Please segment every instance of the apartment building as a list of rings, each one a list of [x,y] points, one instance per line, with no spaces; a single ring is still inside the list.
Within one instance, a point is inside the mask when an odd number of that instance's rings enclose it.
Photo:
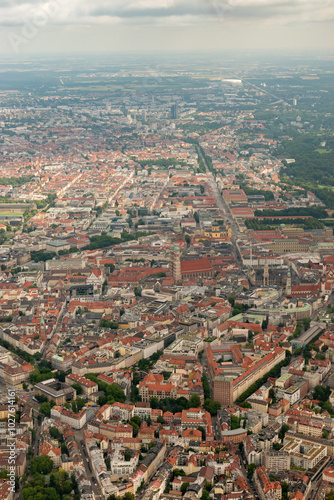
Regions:
[[[307,438],[303,439],[298,437],[292,436],[285,436],[284,441],[284,445],[280,452],[286,452],[290,455],[291,459],[291,465],[300,468],[306,469],[310,469],[316,466],[327,454],[327,446],[322,444],[307,440]]]
[[[115,476],[116,481],[121,477],[128,478],[134,471],[137,466],[139,458],[139,452],[128,452],[130,455],[130,459],[129,457],[125,457],[126,449],[123,449],[119,446],[114,449],[109,453],[110,461],[110,470],[111,476]]]
[[[273,450],[269,450],[264,452],[262,458],[264,467],[270,470],[281,471],[285,471],[290,470],[291,459],[289,454],[285,452],[277,451]]]
[[[75,429],[81,429],[86,423],[86,410],[83,409],[77,414],[71,411],[65,409],[59,406],[54,406],[51,410],[51,417],[52,417],[66,423]]]
[[[65,383],[72,386],[74,384],[79,384],[83,390],[83,393],[88,397],[93,393],[98,391],[98,384],[86,378],[74,373],[72,375],[72,373],[68,375],[67,375],[65,379]]]
[[[117,417],[121,420],[127,421],[131,419],[134,415],[134,405],[121,403],[119,402],[115,402],[115,403],[111,405],[111,414],[113,417]]]
[[[255,486],[258,494],[261,500],[280,500],[282,497],[282,489],[281,484],[277,481],[271,481],[269,475],[269,471],[262,466],[261,467],[257,467],[254,473],[254,478],[253,476]]]

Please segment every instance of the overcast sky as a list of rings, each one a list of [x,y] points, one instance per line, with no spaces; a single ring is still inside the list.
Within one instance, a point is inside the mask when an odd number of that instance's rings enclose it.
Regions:
[[[53,53],[154,51],[225,50],[278,49],[299,51],[303,49],[317,51],[331,51],[334,46],[334,0],[0,0],[0,53],[21,55],[38,52]]]

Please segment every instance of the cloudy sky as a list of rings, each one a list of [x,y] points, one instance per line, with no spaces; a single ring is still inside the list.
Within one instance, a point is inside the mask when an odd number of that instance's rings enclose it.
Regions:
[[[10,54],[26,54],[38,52],[51,53],[159,51],[224,50],[236,49],[241,50],[262,49],[331,51],[334,46],[334,0],[0,0],[0,52]]]

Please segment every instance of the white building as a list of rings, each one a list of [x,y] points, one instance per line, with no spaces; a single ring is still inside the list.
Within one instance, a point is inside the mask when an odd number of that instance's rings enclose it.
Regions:
[[[285,436],[284,441],[284,445],[280,452],[286,452],[290,455],[291,461],[291,465],[300,468],[306,469],[310,469],[316,466],[327,454],[327,446],[322,444],[310,441],[292,436]]]
[[[134,415],[134,405],[130,405],[118,402],[115,402],[115,403],[111,405],[111,415],[114,417],[118,417],[122,420],[127,421],[131,419]]]
[[[120,477],[118,476],[128,477],[134,472],[137,466],[139,458],[139,452],[133,453],[132,452],[130,460],[125,460],[125,454],[127,450],[118,446],[110,453],[110,466],[111,476],[115,476]]]
[[[51,410],[51,417],[52,417],[70,425],[73,429],[81,429],[86,423],[86,411],[83,409],[77,414],[71,411],[65,409],[59,406],[54,406]]]

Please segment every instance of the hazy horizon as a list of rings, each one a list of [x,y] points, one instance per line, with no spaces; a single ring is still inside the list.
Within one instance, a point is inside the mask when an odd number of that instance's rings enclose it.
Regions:
[[[71,0],[69,4],[62,0],[0,0],[0,55],[29,55],[38,54],[51,55],[127,53],[175,52],[251,51],[271,51],[325,53],[334,51],[334,0],[219,0],[94,0]]]

